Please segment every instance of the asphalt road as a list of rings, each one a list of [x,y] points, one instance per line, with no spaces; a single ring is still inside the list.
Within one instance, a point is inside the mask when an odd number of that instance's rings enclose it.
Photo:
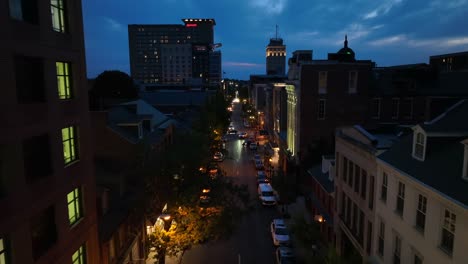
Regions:
[[[227,177],[233,177],[236,183],[249,185],[248,186],[252,201],[256,206],[244,217],[237,230],[229,240],[223,241],[212,242],[199,246],[193,248],[185,253],[181,263],[186,264],[216,264],[220,263],[225,264],[270,264],[275,263],[275,248],[272,242],[269,227],[271,220],[280,215],[275,207],[265,207],[260,204],[258,200],[256,187],[256,172],[252,160],[254,152],[246,147],[242,147],[243,140],[239,139],[234,135],[230,135],[226,146],[228,153],[224,161],[219,164],[226,171]],[[240,132],[245,131],[251,135],[252,131],[244,128],[242,119],[240,115],[241,111],[241,104],[235,104],[231,119],[234,125],[234,128]],[[258,150],[261,154],[262,147]]]

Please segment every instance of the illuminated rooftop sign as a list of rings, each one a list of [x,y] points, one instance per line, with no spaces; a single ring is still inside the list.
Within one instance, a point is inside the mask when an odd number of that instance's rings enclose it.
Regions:
[[[187,22],[186,27],[197,27],[197,24],[193,23],[188,23]]]

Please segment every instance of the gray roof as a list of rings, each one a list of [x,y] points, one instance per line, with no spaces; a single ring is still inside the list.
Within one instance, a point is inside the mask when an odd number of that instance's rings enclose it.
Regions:
[[[413,179],[451,199],[457,201],[465,207],[468,207],[468,182],[462,179],[462,175],[464,154],[464,146],[461,142],[468,137],[446,132],[456,131],[468,135],[468,128],[466,118],[468,115],[468,102],[463,102],[456,107],[451,109],[436,121],[421,126],[425,131],[438,132],[436,138],[429,133],[427,135],[425,161],[416,160],[412,157],[413,135],[411,134],[403,137],[401,141],[394,144],[392,148],[378,156],[378,159],[392,166]],[[448,136],[440,136],[445,133]]]
[[[315,166],[307,170],[307,171],[312,177],[316,179],[319,184],[329,193],[335,192],[334,191],[334,186],[333,181],[329,181],[329,173],[322,173],[322,166],[323,165],[319,164]]]
[[[214,95],[215,91],[155,91],[153,92],[141,92],[140,97],[152,105],[160,105],[183,106],[201,106],[204,104],[208,97]]]

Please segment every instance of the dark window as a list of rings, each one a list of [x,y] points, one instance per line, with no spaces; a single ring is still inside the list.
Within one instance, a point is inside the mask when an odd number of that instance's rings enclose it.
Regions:
[[[15,19],[20,20],[34,24],[38,24],[38,7],[37,5],[38,1],[36,0],[10,0],[9,3],[10,12],[10,16]]]
[[[353,233],[357,234],[357,230],[356,230],[358,226],[357,219],[358,221],[358,211],[357,206],[353,201],[353,216],[352,227]]]
[[[401,109],[402,115],[404,118],[411,119],[413,115],[413,99],[411,98],[405,98],[404,100],[403,98],[401,105]]]
[[[398,187],[398,191],[396,211],[401,217],[403,214],[404,207],[405,191],[405,186],[403,183],[399,182]]]
[[[347,198],[347,203],[346,218],[346,222],[349,226],[351,223],[351,211],[352,207],[351,200],[348,196]]]
[[[381,220],[379,228],[378,243],[378,254],[383,257],[384,255],[384,250],[385,232],[385,225]]]
[[[341,198],[341,218],[344,218],[345,217],[345,213],[346,203],[345,205],[346,200],[346,196],[344,192],[342,190],[341,195],[342,193]]]
[[[366,251],[369,256],[371,254],[372,238],[372,224],[369,220],[368,222],[367,231],[367,240],[366,238],[367,242]]]
[[[55,219],[55,209],[51,206],[39,214],[35,216],[31,219],[31,231],[32,251],[34,260],[38,259],[56,243],[57,237]]]
[[[323,120],[321,119],[325,119],[326,109],[326,100],[324,99],[320,99],[318,103],[318,119]]]
[[[147,131],[151,131],[151,120],[143,120],[143,128]]]
[[[356,163],[355,166],[355,170],[354,187],[354,191],[357,193],[359,193],[360,181],[360,174],[361,170],[359,166]]]
[[[23,145],[23,153],[25,174],[27,181],[33,181],[48,176],[52,173],[51,160],[51,153],[50,149],[49,136],[47,135],[43,135],[37,136],[24,140]]]
[[[427,202],[427,198],[421,195],[419,195],[418,198],[418,206],[416,214],[416,227],[422,231],[424,232],[425,226],[426,208]]]
[[[362,168],[361,175],[361,198],[365,200],[366,198],[367,176],[367,172],[363,169]]]
[[[372,118],[377,119],[381,118],[380,117],[381,105],[381,99],[379,98],[374,98],[372,99],[371,112]]]
[[[368,207],[369,205],[369,209],[373,210],[374,196],[374,176],[371,175],[370,177],[369,190],[369,200],[368,200],[369,202]]]
[[[349,161],[349,170],[348,181],[348,185],[352,188],[353,181],[354,171],[354,163],[351,161]]]
[[[343,166],[342,173],[343,181],[346,182],[347,182],[347,178],[348,168],[348,161],[346,157],[343,157]]]
[[[365,219],[364,213],[361,209],[360,211],[359,220],[359,226],[358,239],[362,247],[363,243],[364,227],[364,217]]]
[[[388,177],[386,173],[384,172],[383,174],[381,190],[381,200],[384,202],[386,202],[387,198],[387,191],[388,181]]]
[[[398,119],[399,115],[399,108],[400,102],[399,98],[393,98],[392,101],[392,119]]]
[[[445,251],[451,255],[453,250],[454,243],[454,239],[456,223],[456,215],[448,210],[446,209],[445,211],[442,230],[441,249],[442,247]]]
[[[44,74],[43,60],[39,58],[27,57],[19,56],[15,56],[15,77],[16,83],[17,99],[19,103],[30,103],[45,102]]]
[[[414,255],[414,262],[412,263],[417,264],[423,264],[422,258],[420,256],[416,255]]]
[[[400,264],[401,254],[401,238],[397,236],[395,236],[394,246],[393,263],[394,264]]]

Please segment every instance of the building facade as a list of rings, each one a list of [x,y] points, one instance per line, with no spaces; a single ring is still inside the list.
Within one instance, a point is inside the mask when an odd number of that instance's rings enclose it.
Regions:
[[[11,1],[1,0],[0,5],[0,31],[6,38],[0,42],[2,93],[0,100],[0,121],[3,125],[0,134],[0,244],[0,262],[24,264],[41,263],[100,263],[96,214],[96,192],[93,159],[93,152],[88,103],[81,1],[47,1]]]
[[[184,24],[150,25],[128,25],[130,64],[131,75],[134,79],[146,84],[201,86],[207,85],[219,79],[219,76],[210,74],[213,70],[210,66],[210,61],[215,60],[212,53],[214,48],[220,45],[214,45],[214,27],[216,24],[214,19],[182,19]],[[215,65],[219,65],[217,59]]]
[[[266,75],[285,75],[286,63],[286,47],[283,43],[283,39],[277,37],[275,38],[271,38],[269,43],[266,48]]]
[[[468,114],[468,102],[460,101],[438,117],[430,121],[414,126],[411,133],[403,138],[385,153],[379,155],[376,182],[377,189],[375,238],[373,243],[375,258],[373,263],[464,263],[468,258],[468,239],[466,235],[468,231],[467,221],[468,213],[468,196],[466,191],[468,187],[468,127],[466,122],[462,122]]]

